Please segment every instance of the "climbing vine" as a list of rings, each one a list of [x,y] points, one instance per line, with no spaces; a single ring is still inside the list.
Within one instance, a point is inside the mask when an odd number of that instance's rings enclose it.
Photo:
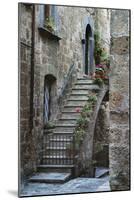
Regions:
[[[101,43],[100,33],[98,32],[97,31],[94,35],[95,46],[94,53],[95,63],[96,67],[95,72],[96,73],[92,74],[92,78],[94,81],[94,83],[99,85],[99,86],[103,85],[104,81],[107,80],[108,80],[109,76],[110,63],[108,54],[107,54],[105,50],[102,46]]]
[[[75,131],[75,140],[76,148],[80,148],[79,147],[83,140],[86,132],[86,130],[88,127],[88,125],[90,118],[92,112],[94,107],[97,100],[97,97],[95,93],[91,94],[93,95],[88,96],[88,101],[86,105],[85,105],[81,111],[81,113],[80,117],[77,121],[77,127]]]

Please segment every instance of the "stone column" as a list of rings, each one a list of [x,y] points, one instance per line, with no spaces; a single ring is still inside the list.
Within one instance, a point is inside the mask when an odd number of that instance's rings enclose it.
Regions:
[[[110,89],[110,147],[109,151],[110,169],[110,182],[112,191],[117,190],[129,190],[129,183],[130,185],[129,178],[130,180],[129,171],[129,161],[130,163],[129,156],[129,99],[129,43],[129,17],[130,13],[129,10],[111,10],[111,66]]]

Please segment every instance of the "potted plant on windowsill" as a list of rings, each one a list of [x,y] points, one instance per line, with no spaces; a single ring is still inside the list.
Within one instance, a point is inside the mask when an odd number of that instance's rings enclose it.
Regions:
[[[54,32],[55,30],[55,26],[54,19],[51,17],[47,17],[45,21],[45,24],[44,25],[46,28],[47,29],[51,32]]]

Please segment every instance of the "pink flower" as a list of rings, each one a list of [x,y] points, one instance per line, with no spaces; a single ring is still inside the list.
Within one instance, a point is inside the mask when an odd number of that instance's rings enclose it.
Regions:
[[[76,108],[75,110],[78,114],[81,110],[80,108]]]
[[[96,68],[102,68],[104,66],[102,64],[98,64],[97,66],[96,64]]]

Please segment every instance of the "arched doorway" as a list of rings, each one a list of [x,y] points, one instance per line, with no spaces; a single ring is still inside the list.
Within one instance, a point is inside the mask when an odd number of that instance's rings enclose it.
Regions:
[[[56,79],[53,75],[49,74],[45,76],[44,83],[44,122],[45,124],[50,120],[52,119],[52,114],[54,111],[54,101],[56,94]]]
[[[91,73],[92,72],[93,62],[93,36],[91,26],[88,24],[86,28],[85,37],[85,74],[87,75]]]

